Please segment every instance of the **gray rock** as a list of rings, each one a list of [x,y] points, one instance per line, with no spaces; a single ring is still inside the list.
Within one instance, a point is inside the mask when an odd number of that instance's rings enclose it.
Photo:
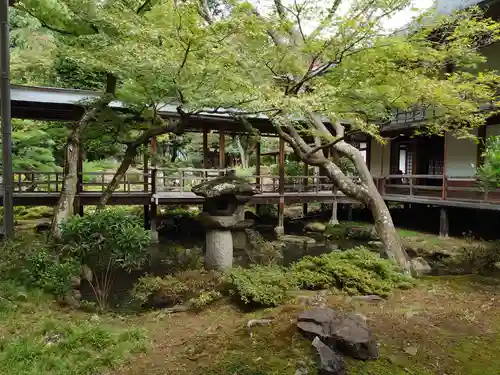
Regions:
[[[233,245],[234,249],[243,250],[247,248],[248,244],[248,237],[245,231],[235,230],[232,231],[232,235]]]
[[[373,249],[374,250],[379,250],[384,249],[384,244],[380,241],[369,241],[367,244],[369,248]]]
[[[305,231],[321,233],[325,231],[326,229],[326,225],[320,222],[310,222],[309,224],[308,222],[304,228]]]
[[[316,240],[312,238],[304,236],[288,235],[283,235],[278,239],[282,242],[295,244],[306,245],[311,245],[316,243]]]
[[[366,322],[358,317],[353,315],[346,316],[328,307],[315,308],[305,311],[298,316],[297,326],[303,334],[311,339],[317,336],[331,348],[351,357],[362,360],[375,359],[379,358],[379,352],[378,347],[371,334]]]
[[[432,268],[431,267],[427,261],[421,257],[420,257],[415,258],[410,260],[410,265],[412,272],[415,276],[421,276],[430,274],[432,272]]]
[[[384,300],[383,298],[377,295],[366,295],[362,296],[355,296],[351,297],[352,299],[353,300],[365,302],[370,303],[376,303],[380,302]]]
[[[72,276],[70,280],[70,285],[72,289],[76,289],[80,288],[81,282],[81,278],[77,276]]]
[[[249,200],[258,191],[243,178],[232,176],[224,176],[210,180],[209,180],[193,187],[192,187],[191,191],[197,195],[207,198],[214,198],[233,195],[243,198],[248,197]]]
[[[346,375],[344,358],[340,355],[335,352],[329,347],[322,342],[318,337],[315,337],[312,344],[316,349],[320,359],[319,375]]]

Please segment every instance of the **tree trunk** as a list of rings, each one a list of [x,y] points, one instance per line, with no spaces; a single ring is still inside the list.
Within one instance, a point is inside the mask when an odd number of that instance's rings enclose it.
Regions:
[[[61,232],[61,224],[65,222],[73,213],[73,205],[77,191],[78,171],[78,162],[81,131],[79,124],[78,124],[68,138],[68,139],[65,151],[65,164],[64,168],[65,172],[62,187],[62,191],[58,203],[55,208],[50,234],[50,238],[56,239],[60,238]]]
[[[239,151],[242,165],[243,168],[248,168],[248,160],[247,153],[245,149],[242,144],[240,137],[238,136],[236,139],[236,143]]]
[[[107,185],[106,190],[102,193],[96,210],[100,210],[104,208],[114,192],[124,177],[131,164],[132,164],[137,155],[139,145],[135,144],[129,144],[126,150],[124,157],[111,182]]]
[[[401,268],[404,272],[409,273],[410,267],[406,253],[402,246],[399,236],[396,231],[389,211],[385,202],[376,187],[365,163],[362,161],[365,166],[360,165],[360,159],[354,154],[355,164],[359,172],[364,183],[363,187],[357,186],[347,177],[341,173],[333,162],[327,160],[324,166],[327,173],[335,186],[347,196],[365,203],[370,210],[374,219],[375,224],[375,228],[384,246],[388,258],[393,259]]]
[[[98,210],[103,209],[118,186],[130,166],[137,155],[140,146],[147,143],[152,137],[172,132],[178,131],[180,126],[177,122],[171,122],[165,123],[160,119],[162,123],[161,127],[150,129],[144,132],[133,142],[128,144],[126,152],[123,160],[108,186],[101,196],[97,208]]]

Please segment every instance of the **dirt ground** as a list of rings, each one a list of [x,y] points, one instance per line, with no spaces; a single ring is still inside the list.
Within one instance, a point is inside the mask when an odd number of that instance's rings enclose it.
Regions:
[[[356,311],[366,317],[380,346],[381,359],[370,362],[348,361],[349,374],[354,375],[425,375],[495,375],[500,373],[500,284],[497,279],[475,277],[434,277],[421,280],[416,288],[406,291],[399,291],[386,301],[370,304],[356,301],[347,296],[332,295],[328,297],[328,303],[331,307],[347,311]],[[108,375],[137,375],[141,374],[162,375],[274,375],[294,375],[298,365],[314,369],[314,356],[309,343],[300,336],[295,327],[295,316],[304,308],[296,302],[278,308],[247,312],[237,308],[226,301],[197,313],[181,313],[169,315],[159,311],[130,319],[129,324],[141,326],[147,330],[152,340],[150,349]],[[270,325],[253,328],[251,334],[246,325],[249,320],[263,317],[275,319]]]

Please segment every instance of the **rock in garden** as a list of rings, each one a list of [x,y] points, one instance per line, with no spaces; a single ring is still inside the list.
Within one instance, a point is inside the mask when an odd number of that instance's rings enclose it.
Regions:
[[[282,242],[290,244],[307,245],[314,245],[316,242],[316,240],[312,238],[306,236],[288,235],[283,235],[278,239]]]
[[[366,322],[354,315],[346,316],[339,312],[327,307],[315,308],[305,311],[298,316],[297,326],[302,333],[308,338],[313,339],[317,336],[332,349],[354,358],[364,360],[379,358],[379,351]]]
[[[331,348],[326,345],[317,337],[315,337],[312,344],[316,349],[320,359],[319,375],[346,375],[344,358],[341,355],[334,352]]]
[[[81,282],[81,278],[77,276],[72,276],[70,280],[70,285],[72,289],[76,289],[80,288]]]
[[[304,229],[305,231],[312,232],[321,233],[325,231],[326,229],[326,225],[320,222],[311,222],[307,223]]]
[[[369,248],[375,250],[379,250],[384,249],[384,244],[380,241],[369,241],[367,244]]]
[[[411,259],[410,264],[412,272],[415,276],[421,276],[430,274],[432,272],[432,268],[431,267],[427,261],[421,257],[416,257],[418,258]]]
[[[376,303],[380,302],[384,300],[383,298],[377,295],[365,295],[363,296],[353,296],[352,299],[353,300],[365,302],[370,303]]]

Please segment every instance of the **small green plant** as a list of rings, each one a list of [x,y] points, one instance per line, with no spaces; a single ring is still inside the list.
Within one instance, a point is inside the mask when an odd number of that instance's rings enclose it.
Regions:
[[[277,264],[281,261],[283,257],[282,250],[283,247],[281,243],[277,241],[268,241],[263,238],[260,233],[250,228],[245,230],[249,241],[249,245],[245,249],[250,261],[254,264],[261,264],[266,265]]]
[[[0,262],[0,279],[13,281],[28,288],[40,288],[45,292],[60,297],[64,296],[70,289],[70,279],[74,276],[78,276],[80,269],[80,263],[72,257],[64,256],[46,244],[38,241],[37,237],[29,238],[19,239],[3,243],[0,249],[2,255]]]
[[[498,272],[500,269],[500,241],[494,241],[486,244],[484,243],[473,244],[473,237],[469,237],[467,246],[464,246],[460,249],[452,256],[441,261],[442,265],[454,273],[463,274],[478,274],[494,272]]]
[[[172,244],[168,249],[160,254],[160,261],[169,271],[174,272],[178,272],[188,270],[198,269],[202,268],[203,264],[203,256],[201,248],[186,248],[178,244]]]
[[[483,156],[484,162],[477,170],[477,174],[480,182],[484,189],[493,190],[500,187],[500,136],[493,136],[488,138],[486,145],[485,151],[482,156]]]
[[[412,279],[400,273],[397,267],[392,261],[380,258],[378,254],[372,252],[363,247],[359,247],[342,252],[338,251],[315,257],[308,256],[293,264],[290,268],[299,287],[307,289],[318,289],[335,287],[350,294],[373,294],[387,296],[394,288],[406,288],[412,286]]]
[[[148,259],[147,250],[150,244],[150,235],[148,231],[142,228],[142,223],[140,219],[123,210],[115,209],[109,209],[95,212],[91,215],[71,217],[62,227],[61,237],[65,253],[79,260],[82,267],[82,274],[91,285],[100,308],[104,309],[107,305],[108,297],[114,281],[114,272],[118,269],[129,271],[140,269]]]
[[[275,306],[287,300],[290,296],[290,292],[296,289],[296,283],[293,276],[287,272],[285,268],[275,265],[254,265],[247,269],[235,266],[229,275],[229,290],[231,294],[247,304],[254,304],[268,306]]]
[[[77,260],[71,257],[61,258],[55,255],[53,249],[41,248],[40,250],[31,254],[26,260],[25,267],[22,272],[23,279],[26,285],[38,287],[44,291],[58,297],[63,297],[71,290],[70,279],[80,274],[80,265]]]
[[[215,271],[197,270],[190,270],[162,277],[148,276],[141,277],[136,283],[132,292],[132,298],[142,306],[161,307],[168,307],[180,304],[186,304],[191,307],[200,308],[211,303],[220,298],[225,287],[225,280],[223,275]]]

